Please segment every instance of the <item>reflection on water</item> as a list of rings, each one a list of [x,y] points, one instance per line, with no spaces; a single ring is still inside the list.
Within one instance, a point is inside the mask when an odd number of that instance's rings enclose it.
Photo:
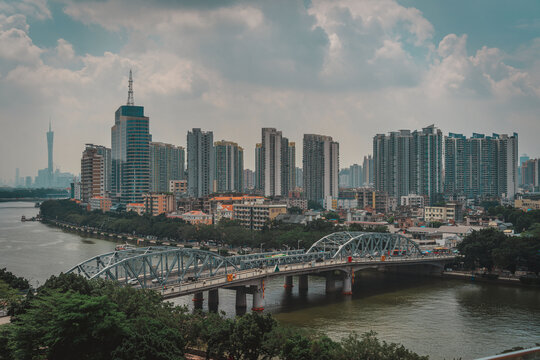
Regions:
[[[265,311],[273,314],[282,323],[322,332],[335,339],[339,339],[354,331],[361,333],[371,330],[376,331],[381,339],[392,342],[398,342],[421,354],[428,354],[433,359],[473,358],[495,354],[516,346],[528,347],[540,342],[540,289],[513,287],[432,278],[404,276],[367,271],[356,274],[353,296],[345,296],[338,292],[326,295],[324,278],[309,277],[309,292],[300,294],[297,287],[287,290],[283,288],[284,280],[279,276],[266,281],[265,302]],[[20,223],[21,215],[32,217],[38,213],[31,203],[0,203],[0,265],[19,275],[41,283],[51,275],[67,270],[79,262],[114,249],[116,243],[104,240],[85,238],[34,222]],[[219,289],[219,307],[210,310],[226,312],[227,316],[236,316],[235,291]],[[181,304],[193,308],[192,298],[187,296],[171,300],[174,304]],[[248,312],[252,301],[251,295],[247,294]],[[209,310],[205,293],[204,310]]]

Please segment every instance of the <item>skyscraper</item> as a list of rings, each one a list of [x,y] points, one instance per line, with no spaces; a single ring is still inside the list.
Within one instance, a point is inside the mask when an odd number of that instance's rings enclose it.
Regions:
[[[159,142],[151,142],[150,146],[151,192],[165,192],[169,191],[169,180],[182,180],[184,176],[185,153],[183,147]]]
[[[99,154],[98,148],[90,144],[88,144],[82,154],[81,163],[81,199],[83,203],[88,204],[91,198],[101,196],[101,197],[105,196],[105,160],[103,156]]]
[[[97,154],[102,156],[104,164],[103,163],[104,188],[104,192],[107,196],[111,192],[112,164],[112,160],[111,149],[104,146],[91,144],[85,144],[86,149],[93,148],[96,150]]]
[[[115,113],[115,125],[111,128],[112,158],[112,179],[111,183],[112,195],[123,204],[132,203],[140,203],[143,199],[143,194],[149,192],[150,188],[150,149],[149,144],[151,140],[151,136],[149,132],[149,117],[144,116],[144,107],[140,106],[135,106],[133,99],[132,75],[130,70],[128,97],[127,105],[120,106]]]
[[[464,194],[471,199],[480,196],[505,196],[512,199],[517,191],[517,166],[518,136],[515,132],[512,136],[494,134],[490,136],[474,133],[471,138],[467,138],[461,134],[450,133],[445,139],[445,194]]]
[[[524,184],[523,180],[522,179],[522,167],[523,163],[524,163],[530,159],[528,155],[526,154],[522,154],[519,159],[518,178],[518,185]]]
[[[539,191],[540,181],[540,159],[529,159],[522,163],[521,167],[522,177],[522,185],[528,190]]]
[[[411,194],[425,195],[432,199],[438,194],[442,192],[442,132],[432,125],[412,133],[408,130],[403,130],[392,132],[388,135],[380,134],[376,135],[373,140],[373,160],[374,184],[376,189],[387,192],[390,196],[397,198]]]
[[[356,188],[361,187],[364,183],[363,179],[362,166],[361,166],[357,164],[354,164],[349,167],[349,186],[352,188]]]
[[[255,147],[255,181],[254,188],[260,192],[264,192],[264,183],[263,176],[264,178],[263,169],[263,158],[262,143],[257,143]]]
[[[289,142],[288,138],[282,137],[281,160],[281,196],[288,196],[290,191],[294,189],[295,185],[294,181],[296,176],[294,169],[295,169],[295,158],[296,154],[295,149],[295,142]]]
[[[49,120],[49,130],[46,135],[47,137],[48,158],[47,179],[48,184],[46,185],[50,187],[53,186],[53,153],[53,149],[54,133],[51,128],[51,123]]]
[[[193,128],[187,135],[187,148],[188,190],[188,195],[194,197],[202,197],[214,192],[214,174],[215,166],[214,159],[213,136],[213,131],[204,132],[199,128]]]
[[[303,143],[303,173],[304,195],[309,200],[321,203],[329,197],[338,197],[339,168],[339,144],[331,139],[333,137],[313,134],[304,134]]]
[[[260,147],[256,145],[256,164],[258,164],[256,177],[258,180],[258,189],[262,191],[265,196],[288,196],[289,172],[290,167],[289,162],[289,143],[287,138],[283,138],[282,133],[274,128],[262,128],[262,140]],[[294,168],[294,163],[292,169]]]
[[[373,185],[373,159],[371,155],[366,155],[368,156],[364,156],[363,164],[362,168],[364,185]]]
[[[215,159],[215,166],[216,188],[217,192],[243,192],[243,148],[236,143],[223,140],[214,143]]]

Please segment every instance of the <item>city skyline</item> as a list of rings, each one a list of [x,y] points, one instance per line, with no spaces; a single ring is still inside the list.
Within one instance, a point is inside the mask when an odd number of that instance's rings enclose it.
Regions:
[[[0,179],[12,179],[16,167],[22,176],[33,175],[47,163],[45,131],[50,116],[54,124],[54,167],[77,174],[80,153],[87,142],[108,146],[110,115],[125,100],[125,89],[130,67],[137,83],[135,103],[143,104],[152,120],[150,131],[158,141],[185,147],[185,133],[194,126],[212,130],[216,136],[237,143],[246,149],[245,168],[254,169],[255,135],[264,127],[275,127],[287,134],[290,141],[299,144],[304,133],[328,134],[339,142],[342,168],[360,162],[363,156],[369,154],[373,135],[403,128],[416,129],[434,123],[445,133],[520,133],[520,152],[535,157],[540,156],[535,134],[540,133],[540,101],[538,16],[540,4],[533,2],[515,4],[478,2],[453,6],[442,1],[422,2],[413,0],[389,1],[286,3],[232,2],[205,6],[182,2],[176,3],[110,2],[36,1],[4,1],[0,11],[0,99],[2,134]],[[135,10],[122,20],[117,14],[126,8]],[[238,45],[230,39],[244,36],[246,40]],[[296,164],[301,162],[301,152],[296,153]],[[480,27],[473,19],[484,18]],[[24,146],[25,151],[9,151]]]

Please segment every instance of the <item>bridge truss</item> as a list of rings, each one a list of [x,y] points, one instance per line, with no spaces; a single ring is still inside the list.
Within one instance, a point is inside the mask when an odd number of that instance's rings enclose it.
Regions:
[[[123,284],[137,285],[143,288],[153,288],[170,284],[190,282],[217,276],[223,276],[243,270],[280,265],[305,263],[336,258],[379,256],[383,255],[402,256],[421,256],[421,252],[417,244],[399,234],[356,232],[338,232],[326,236],[316,242],[308,251],[298,250],[278,251],[225,257],[212,252],[188,248],[156,246],[117,251],[96,256],[73,267],[67,273],[76,273],[89,279],[100,278],[112,280]]]
[[[411,240],[399,234],[364,232],[337,232],[326,236],[315,242],[306,253],[332,252],[332,258],[337,258],[349,256],[358,257],[390,255],[391,256],[421,256],[422,252],[417,244]]]

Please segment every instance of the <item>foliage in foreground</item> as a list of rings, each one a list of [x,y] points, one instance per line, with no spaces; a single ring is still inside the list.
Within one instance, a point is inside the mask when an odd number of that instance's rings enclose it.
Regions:
[[[335,359],[340,360],[369,359],[375,360],[396,359],[426,359],[396,344],[389,344],[379,341],[373,332],[359,336],[354,333],[339,343],[317,334],[281,326],[269,315],[249,314],[233,319],[225,318],[223,314],[197,312],[192,314],[184,307],[174,307],[169,303],[163,302],[160,295],[152,291],[123,288],[102,280],[88,281],[74,274],[50,278],[38,291],[36,295],[29,298],[12,319],[12,323],[0,327],[0,359],[128,359],[151,359],[162,360],[183,359],[187,348],[196,348],[205,351],[208,358],[220,359],[227,358],[252,360],[277,358],[288,360],[304,359],[325,360]]]

